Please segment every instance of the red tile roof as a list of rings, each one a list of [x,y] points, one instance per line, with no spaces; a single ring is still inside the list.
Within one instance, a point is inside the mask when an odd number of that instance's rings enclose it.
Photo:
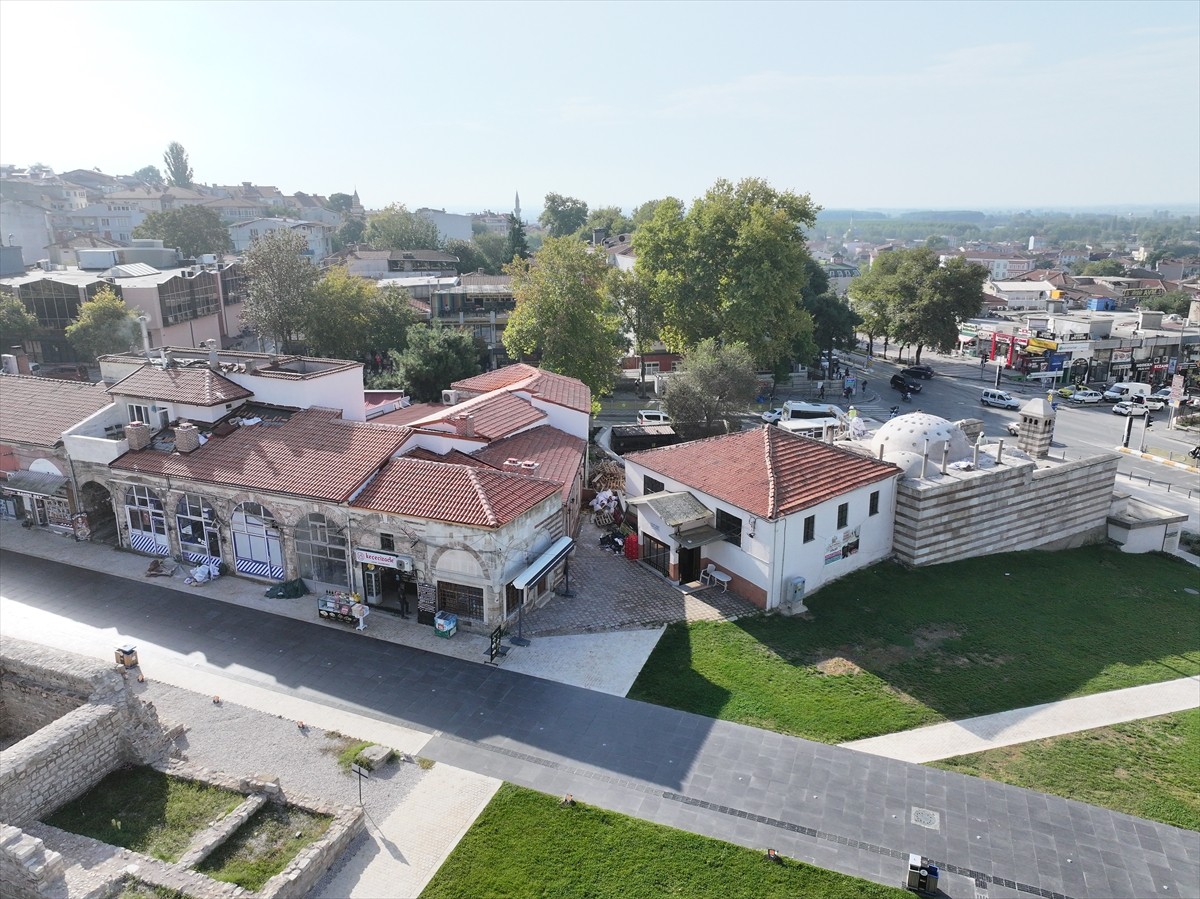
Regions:
[[[0,380],[0,441],[53,447],[60,441],[62,432],[76,425],[84,419],[112,403],[103,383],[87,383],[18,375],[1,375]]]
[[[855,489],[899,475],[899,468],[810,438],[801,437],[769,425],[746,431],[626,455],[627,460],[763,518],[775,519],[821,503]]]
[[[441,404],[431,403],[417,403],[409,406],[376,416],[370,419],[371,423],[390,425],[408,425],[413,422],[428,417],[443,408]]]
[[[490,528],[503,526],[559,491],[559,485],[553,481],[476,467],[402,457],[391,460],[353,502],[353,506],[385,513]]]
[[[543,425],[491,444],[474,454],[474,458],[482,460],[503,471],[521,472],[561,483],[564,503],[568,500],[583,461],[587,442],[548,425]],[[520,462],[531,461],[537,463],[537,468],[532,470],[505,464],[510,458]]]
[[[475,437],[489,441],[505,437],[545,419],[546,413],[536,408],[527,400],[508,392],[498,391],[471,398],[452,406],[439,406],[434,413],[423,418],[405,422],[416,429],[436,424],[453,424],[453,420],[464,415],[472,416]]]
[[[548,402],[585,412],[591,413],[591,391],[584,383],[573,378],[547,371],[522,363],[517,363],[502,368],[453,383],[453,388],[473,393],[484,393],[498,389],[522,390]]]
[[[125,453],[111,464],[111,469],[159,475],[277,493],[284,493],[342,502],[406,442],[411,433],[406,429],[343,421],[336,410],[314,409],[296,412],[286,421],[243,426],[224,437],[212,436],[204,445],[188,454],[166,453],[150,449]]]
[[[252,392],[207,367],[176,367],[160,368],[152,364],[146,364],[112,386],[107,392],[116,395],[158,400],[202,407],[211,407],[251,397]]]
[[[483,460],[455,449],[444,454],[440,454],[422,447],[417,447],[403,455],[407,458],[446,463],[470,465],[478,467],[496,468]]]

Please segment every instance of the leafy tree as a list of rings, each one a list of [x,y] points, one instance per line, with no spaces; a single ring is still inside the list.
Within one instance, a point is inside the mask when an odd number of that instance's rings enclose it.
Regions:
[[[1192,295],[1182,291],[1171,291],[1160,296],[1144,298],[1139,301],[1139,305],[1144,309],[1154,310],[1186,316],[1189,312]]]
[[[1087,276],[1110,277],[1123,275],[1125,270],[1121,263],[1115,259],[1106,259],[1093,262],[1089,262],[1081,267],[1080,275]]]
[[[503,342],[510,355],[517,356],[541,351],[541,367],[578,379],[588,385],[595,397],[611,392],[618,365],[624,349],[615,305],[609,295],[608,267],[605,259],[574,238],[547,238],[534,260],[515,260],[503,268],[512,278],[512,287],[516,302],[503,334]]]
[[[665,201],[661,199],[648,201],[634,208],[630,220],[630,232],[635,231],[640,227],[648,222],[653,218],[658,205]],[[664,198],[674,203],[681,202],[672,197]]]
[[[466,331],[421,323],[408,328],[407,345],[402,352],[392,351],[393,364],[401,384],[406,387],[418,401],[432,401],[440,399],[441,391],[456,381],[470,377],[480,372],[478,352],[473,336]]]
[[[661,323],[661,309],[657,304],[651,291],[633,272],[613,269],[610,275],[610,289],[619,313],[622,327],[635,355],[639,357],[639,372],[638,391],[641,396],[645,396],[645,369],[644,356],[651,351],[657,339]]]
[[[309,308],[319,271],[301,254],[307,250],[307,241],[300,233],[290,230],[281,229],[270,232],[253,243],[245,255],[245,268],[248,286],[241,316],[244,322],[274,341],[277,351],[283,351],[299,332],[304,322],[311,320]]]
[[[93,361],[100,356],[108,353],[125,352],[136,342],[140,330],[135,313],[109,286],[100,290],[81,306],[77,319],[65,328],[65,336],[80,356]]]
[[[588,205],[581,200],[551,192],[545,196],[543,211],[539,217],[539,222],[549,233],[550,237],[563,237],[574,234],[581,228],[588,216]]]
[[[39,331],[39,323],[36,317],[28,311],[21,301],[12,296],[0,296],[0,345],[7,351],[12,347],[20,345],[34,336]]]
[[[458,258],[458,271],[462,273],[475,272],[480,270],[489,271],[491,265],[491,261],[474,241],[466,241],[459,239],[451,239],[446,246],[446,252]]]
[[[680,201],[670,198],[658,202],[652,219],[640,227],[634,235],[638,274],[650,287],[663,307],[662,341],[675,352],[685,352],[705,338],[719,336],[730,342],[741,341],[751,348],[760,365],[782,372],[787,369],[793,347],[813,325],[800,304],[809,275],[807,246],[801,228],[813,226],[817,208],[806,195],[774,191],[763,179],[745,179],[736,185],[721,179],[685,213]]]
[[[366,224],[362,218],[350,217],[345,220],[334,233],[331,243],[335,245],[335,250],[363,242]]]
[[[437,250],[443,248],[436,225],[426,217],[409,211],[403,204],[391,204],[380,212],[368,217],[364,233],[365,241],[371,246],[379,249],[400,250],[416,250],[420,249]]]
[[[164,184],[164,179],[160,170],[155,165],[147,165],[134,172],[132,176],[140,181],[153,186],[160,186]]]
[[[188,188],[193,187],[193,171],[190,165],[188,155],[184,147],[178,141],[172,141],[164,153],[163,159],[169,183],[173,186]]]
[[[630,232],[633,228],[632,220],[625,216],[619,207],[608,206],[591,210],[577,234],[586,241],[590,241],[594,230],[599,229],[605,230],[609,236]]]
[[[509,215],[508,246],[508,261],[516,258],[527,259],[530,255],[530,249],[525,229],[524,223],[514,215]]]
[[[406,296],[391,296],[391,290],[382,290],[375,282],[349,274],[345,267],[337,266],[326,271],[313,289],[311,302],[303,308],[304,318],[299,324],[310,352],[330,358],[347,359],[361,359],[370,352],[403,349],[405,330],[412,317]]]
[[[814,322],[813,341],[809,346],[798,348],[797,357],[804,359],[812,359],[815,355],[815,348],[831,351],[837,349],[852,349],[856,343],[856,330],[863,320],[847,303],[837,296],[827,292],[814,297],[804,299],[804,306]]]
[[[232,243],[228,231],[215,210],[200,206],[183,206],[171,210],[150,213],[132,232],[132,237],[161,239],[167,247],[177,248],[187,257],[194,257],[206,253],[223,253],[232,249]]]
[[[403,351],[407,345],[409,329],[416,323],[417,314],[411,304],[408,289],[392,286],[380,289],[378,299],[370,305],[368,312],[368,331],[372,346],[368,349]]]
[[[335,192],[328,197],[328,208],[333,211],[345,213],[350,211],[353,205],[353,196],[342,192]]]
[[[743,413],[756,394],[757,383],[755,359],[744,343],[721,344],[710,338],[698,342],[669,381],[663,399],[663,405],[679,435],[689,439],[712,435]]]

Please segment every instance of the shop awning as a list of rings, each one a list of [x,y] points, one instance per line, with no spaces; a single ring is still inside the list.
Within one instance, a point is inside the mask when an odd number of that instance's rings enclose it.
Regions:
[[[527,568],[523,571],[513,580],[512,585],[516,590],[523,590],[531,584],[536,583],[565,558],[574,547],[574,539],[564,536],[556,541],[546,550]]]
[[[14,492],[45,496],[55,496],[64,491],[68,481],[66,477],[47,473],[28,471],[16,471],[8,473],[7,479],[0,484],[4,488]]]
[[[691,549],[722,540],[726,535],[712,526],[703,526],[698,528],[691,529],[674,535],[676,541],[681,549]]]
[[[627,506],[648,505],[666,525],[673,527],[700,520],[709,519],[713,513],[690,492],[679,492],[662,491],[627,499]]]

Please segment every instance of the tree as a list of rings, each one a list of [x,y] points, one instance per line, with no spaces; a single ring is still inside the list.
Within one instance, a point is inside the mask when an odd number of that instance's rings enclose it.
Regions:
[[[594,230],[603,229],[609,237],[632,231],[633,227],[631,219],[627,218],[619,207],[608,206],[591,210],[577,234],[581,238],[586,241],[590,241]]]
[[[834,295],[827,292],[814,297],[804,299],[804,307],[811,317],[814,325],[812,337],[813,339],[807,347],[798,347],[797,358],[812,359],[817,354],[813,351],[818,348],[822,351],[840,349],[852,349],[856,343],[856,330],[863,320],[846,302]]]
[[[190,165],[188,155],[184,147],[178,141],[172,141],[164,153],[163,159],[169,183],[173,186],[188,188],[193,187],[193,171]]]
[[[391,286],[380,289],[378,300],[371,305],[368,311],[368,333],[371,337],[372,349],[389,352],[394,351],[404,351],[408,342],[408,331],[416,323],[416,313],[411,304],[408,289]]]
[[[80,357],[92,361],[104,354],[128,351],[131,345],[136,342],[140,330],[135,313],[110,287],[103,287],[81,306],[77,319],[65,328],[65,335]]]
[[[616,309],[608,290],[608,267],[605,259],[574,238],[547,238],[534,260],[515,260],[503,268],[512,278],[512,288],[516,303],[503,333],[503,342],[510,355],[517,356],[541,351],[541,367],[578,379],[588,385],[594,397],[610,393],[624,348]]]
[[[630,218],[630,232],[635,231],[640,227],[652,219],[657,208],[664,200],[661,199],[648,201],[634,208]],[[679,203],[679,201],[672,197],[664,198],[675,203]]]
[[[1184,291],[1171,291],[1159,296],[1144,298],[1139,301],[1140,306],[1144,309],[1159,311],[1186,316],[1189,310],[1192,296]]]
[[[508,248],[508,261],[516,258],[527,259],[530,255],[530,249],[523,222],[514,215],[509,215]]]
[[[458,272],[463,273],[482,271],[488,272],[492,262],[482,251],[474,241],[466,241],[459,239],[451,239],[446,246],[446,252],[458,258]],[[490,273],[494,274],[498,273],[498,269]]]
[[[1125,270],[1121,263],[1115,259],[1105,259],[1084,264],[1079,274],[1086,276],[1097,276],[1104,277],[1121,276]]]
[[[744,343],[719,344],[712,338],[700,341],[686,357],[668,382],[662,403],[677,432],[686,439],[710,436],[743,413],[756,394],[757,384],[755,358]]]
[[[670,197],[657,203],[653,217],[635,232],[636,269],[663,307],[662,341],[673,351],[686,353],[703,339],[719,336],[725,341],[746,343],[761,366],[780,372],[787,370],[793,347],[813,326],[800,304],[808,278],[809,255],[801,228],[812,226],[818,209],[806,195],[774,191],[763,179],[745,179],[736,185],[721,179],[685,213],[681,202]]]
[[[28,311],[22,302],[14,297],[0,295],[0,344],[6,352],[12,347],[20,345],[34,336],[39,331],[39,323],[36,317]]]
[[[328,208],[333,211],[338,212],[345,213],[350,211],[353,205],[353,196],[342,192],[335,192],[328,197]]]
[[[545,196],[543,211],[539,217],[539,222],[549,233],[550,237],[564,237],[575,233],[581,228],[588,216],[588,207],[585,201],[551,192]]]
[[[150,213],[132,232],[132,237],[161,239],[166,247],[178,248],[185,257],[194,258],[205,253],[223,253],[232,249],[232,243],[228,231],[215,210],[200,206],[184,206],[170,210]]]
[[[363,242],[366,224],[362,218],[354,217],[348,217],[339,227],[334,234],[332,242],[335,250]]]
[[[302,254],[308,247],[303,235],[289,229],[280,229],[268,233],[253,243],[245,255],[245,268],[248,286],[242,313],[242,320],[263,335],[272,339],[277,351],[282,352],[299,333],[302,323],[309,320],[313,290],[319,272]]]
[[[162,186],[164,183],[164,179],[160,170],[155,165],[147,165],[134,172],[132,176],[138,180],[153,186]]]
[[[634,354],[639,357],[639,372],[638,391],[640,396],[645,396],[645,366],[644,357],[652,348],[657,339],[661,323],[661,310],[652,293],[634,272],[613,269],[610,275],[610,290],[619,312],[622,327]]]
[[[427,217],[408,211],[404,204],[391,204],[379,213],[368,217],[364,233],[365,241],[371,246],[378,249],[405,250],[416,250],[420,249],[437,250],[443,248],[436,225]]]
[[[442,390],[449,387],[451,383],[470,377],[480,372],[478,353],[473,336],[466,331],[421,323],[408,329],[407,344],[403,352],[392,352],[392,360],[401,382],[419,402],[440,400]]]
[[[337,266],[328,270],[314,286],[311,301],[303,309],[304,316],[299,325],[309,351],[316,355],[340,359],[361,359],[372,353],[404,348],[406,327],[413,317],[406,296],[393,296],[391,290],[382,290],[375,282],[349,274],[345,267]]]

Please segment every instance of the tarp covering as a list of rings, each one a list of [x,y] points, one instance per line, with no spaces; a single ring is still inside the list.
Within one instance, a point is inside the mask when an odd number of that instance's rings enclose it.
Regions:
[[[301,577],[297,579],[286,581],[270,588],[266,591],[265,596],[269,598],[297,598],[301,596],[307,595],[311,592]]]

